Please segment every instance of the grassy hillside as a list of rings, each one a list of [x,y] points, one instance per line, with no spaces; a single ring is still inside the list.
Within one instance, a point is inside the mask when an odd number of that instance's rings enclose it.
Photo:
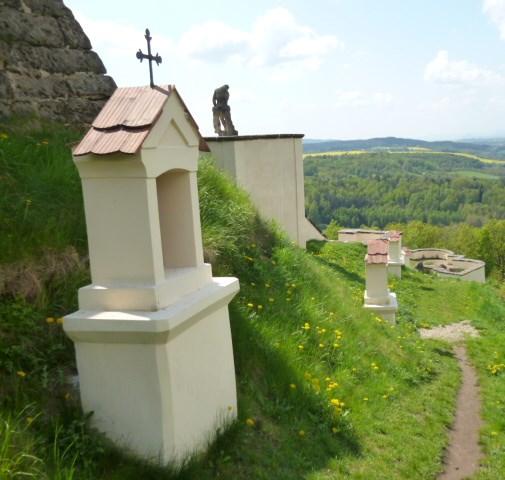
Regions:
[[[210,158],[200,161],[199,186],[205,254],[216,275],[237,275],[242,289],[230,306],[239,399],[239,420],[213,444],[207,454],[192,459],[181,472],[146,465],[115,448],[88,426],[88,415],[81,415],[78,398],[68,379],[75,371],[72,343],[62,333],[60,317],[76,309],[76,289],[89,281],[79,182],[66,143],[76,135],[51,130],[27,137],[0,130],[0,192],[18,201],[0,203],[3,248],[10,249],[0,262],[0,479],[18,478],[23,473],[39,479],[304,479],[317,480],[337,478],[376,479],[432,479],[440,471],[447,426],[451,423],[459,377],[457,366],[448,346],[435,342],[420,342],[415,326],[470,318],[486,335],[472,344],[472,353],[479,366],[486,395],[485,417],[492,420],[482,436],[489,453],[489,478],[500,478],[505,434],[497,414],[504,380],[487,369],[487,362],[505,363],[500,321],[504,312],[500,297],[492,287],[440,280],[413,272],[393,284],[402,304],[398,326],[392,326],[362,309],[364,249],[361,245],[312,244],[308,253],[290,244],[274,227],[261,221],[246,195],[215,169]]]

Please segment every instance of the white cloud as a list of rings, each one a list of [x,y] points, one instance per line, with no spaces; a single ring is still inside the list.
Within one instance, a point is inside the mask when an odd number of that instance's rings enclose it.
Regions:
[[[240,30],[220,22],[207,22],[195,25],[181,36],[179,43],[179,50],[188,57],[199,60],[214,61],[241,60],[253,66],[275,66],[287,63],[300,62],[310,68],[318,68],[323,59],[333,50],[343,46],[334,35],[320,35],[312,29],[297,22],[295,18],[287,9],[279,7],[270,10],[255,20],[250,31]]]
[[[299,24],[291,13],[285,8],[279,7],[270,10],[256,20],[253,27],[251,37],[252,63],[256,65],[265,65],[270,66],[292,61],[319,62],[333,50],[343,46],[334,35],[320,35],[309,27]]]
[[[357,90],[338,90],[336,97],[336,107],[350,107],[354,108],[367,107],[383,107],[388,105],[393,101],[393,96],[391,93],[383,92],[365,92]]]
[[[240,59],[249,47],[249,34],[217,21],[209,21],[202,24],[196,25],[182,35],[179,41],[179,45],[181,53],[186,56],[191,58],[213,62],[221,62],[236,56]]]
[[[146,32],[139,29],[128,23],[125,23],[113,21],[92,19],[82,14],[75,8],[73,13],[92,43],[93,49],[100,52],[100,55],[114,57],[122,56],[133,57],[141,45],[143,53],[147,53],[147,48],[146,43],[141,41]],[[165,55],[173,51],[174,47],[173,41],[169,38],[156,32],[153,42],[154,49],[153,54],[161,51]]]
[[[437,83],[457,85],[463,85],[478,86],[487,85],[503,81],[503,76],[491,70],[480,67],[465,60],[450,60],[447,50],[440,50],[433,60],[427,64],[424,74],[425,80]]]
[[[483,9],[485,13],[490,19],[499,29],[501,38],[505,40],[505,0],[484,0],[483,5]]]

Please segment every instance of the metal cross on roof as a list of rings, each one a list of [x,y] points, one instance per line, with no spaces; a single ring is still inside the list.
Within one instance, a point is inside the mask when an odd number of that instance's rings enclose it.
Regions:
[[[152,38],[150,35],[150,31],[146,27],[145,33],[145,37],[147,44],[148,54],[144,54],[140,48],[136,54],[136,58],[141,62],[145,59],[149,60],[150,83],[150,87],[154,89],[155,83],[154,85],[153,74],[152,63],[154,60],[158,66],[162,62],[162,58],[157,53],[154,57],[151,52],[151,42]]]

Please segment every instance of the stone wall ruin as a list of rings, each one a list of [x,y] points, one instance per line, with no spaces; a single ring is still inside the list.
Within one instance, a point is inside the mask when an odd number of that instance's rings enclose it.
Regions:
[[[91,48],[91,43],[70,10],[63,4],[63,0],[0,0],[0,118],[8,118],[12,116],[34,116],[54,121],[75,125],[90,123],[116,88],[114,80],[105,74],[106,70],[98,55]]]

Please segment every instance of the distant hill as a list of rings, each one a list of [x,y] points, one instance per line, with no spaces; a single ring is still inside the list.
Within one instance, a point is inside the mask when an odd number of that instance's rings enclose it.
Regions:
[[[493,145],[505,145],[505,138],[503,137],[490,137],[484,138],[478,137],[480,138],[465,138],[459,139],[456,141],[460,142],[476,144]]]
[[[421,148],[438,151],[457,152],[464,152],[494,158],[505,159],[505,141],[500,142],[493,138],[489,143],[474,143],[472,140],[468,141],[430,141],[392,137],[385,137],[383,138],[362,139],[354,140],[320,140],[308,139],[304,140],[304,152],[309,153],[317,152],[338,151],[367,150]]]

